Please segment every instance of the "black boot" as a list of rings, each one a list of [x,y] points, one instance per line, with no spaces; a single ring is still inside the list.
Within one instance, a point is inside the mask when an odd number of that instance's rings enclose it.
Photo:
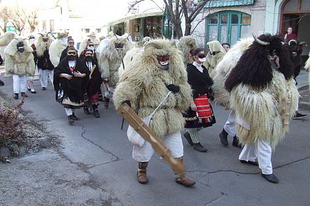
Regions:
[[[104,104],[104,106],[107,110],[109,106],[109,101],[110,99],[106,97],[105,96],[103,100]]]
[[[17,99],[15,100],[19,99],[19,94],[18,93],[14,93],[14,99]]]
[[[68,121],[70,125],[73,125],[74,124],[74,120],[72,116],[73,115],[69,115],[68,117]]]
[[[234,136],[233,139],[232,145],[239,148],[242,148],[241,144],[240,144],[237,136]]]
[[[227,142],[228,133],[223,129],[221,133],[219,135],[221,144],[222,143],[226,148],[228,145],[228,140]]]
[[[193,143],[189,133],[187,131],[186,133],[185,131],[184,136],[188,143],[192,146],[195,144]]]
[[[200,152],[206,152],[209,151],[205,148],[199,143],[194,143],[193,146],[194,149]]]
[[[93,113],[96,118],[100,118],[100,115],[98,111],[98,106],[99,105],[95,104],[93,106]]]
[[[86,115],[90,115],[91,113],[89,111],[87,106],[84,106],[84,112]]]
[[[79,120],[79,118],[74,115],[76,114],[72,113],[71,118],[75,121]]]
[[[23,92],[21,92],[21,97],[28,97],[28,95]]]
[[[4,83],[1,79],[0,82],[0,86],[4,86]]]

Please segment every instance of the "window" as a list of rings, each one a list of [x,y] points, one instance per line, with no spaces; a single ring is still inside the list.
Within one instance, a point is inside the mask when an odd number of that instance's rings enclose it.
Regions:
[[[222,43],[226,42],[232,45],[236,43],[238,39],[250,36],[251,16],[247,14],[241,12],[233,11],[224,11],[226,12],[221,12],[209,15],[206,20],[206,42],[214,40],[218,40]]]
[[[90,29],[88,28],[86,28],[85,31],[85,33],[90,33]]]
[[[99,28],[97,28],[96,31],[97,33],[101,33],[101,29]]]

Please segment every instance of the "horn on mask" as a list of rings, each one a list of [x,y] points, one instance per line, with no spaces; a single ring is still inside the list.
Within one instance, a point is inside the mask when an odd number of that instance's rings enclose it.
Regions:
[[[266,46],[270,44],[270,42],[266,42],[259,39],[253,34],[252,35],[253,37],[256,42],[261,45]]]

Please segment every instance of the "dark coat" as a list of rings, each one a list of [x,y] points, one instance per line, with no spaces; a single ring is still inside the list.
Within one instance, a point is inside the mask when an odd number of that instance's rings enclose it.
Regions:
[[[102,80],[100,71],[99,70],[99,66],[96,57],[92,58],[92,63],[93,67],[96,66],[88,80],[86,87],[86,92],[88,96],[91,96],[97,93],[97,92],[101,93],[101,85],[103,80]],[[81,55],[80,58],[85,65],[87,61],[87,58],[83,55]],[[90,71],[89,71],[90,73],[92,72]]]
[[[54,67],[50,60],[49,51],[47,50],[45,50],[43,54],[43,56],[39,57],[37,57],[37,64],[39,69],[46,70],[54,70]]]
[[[193,95],[193,100],[201,95],[207,94],[209,97],[212,92],[211,86],[213,85],[213,81],[209,75],[207,70],[203,65],[203,73],[202,73],[192,64],[188,64],[187,67],[188,78],[188,82],[190,85],[192,89]],[[187,111],[183,114],[184,119],[185,117],[186,123],[185,128],[195,128],[206,127],[211,126],[214,122],[215,124],[215,117],[213,122],[208,124],[205,124],[205,122],[199,122],[199,120],[195,111],[191,110],[190,106]]]
[[[80,73],[84,73],[87,75],[83,78],[75,77],[73,76],[71,80],[69,80],[65,78],[61,78],[60,75],[62,73],[73,75],[73,73],[70,69],[68,63],[68,59],[66,56],[59,64],[55,69],[54,74],[54,86],[56,93],[56,100],[61,102],[62,101],[58,99],[58,92],[62,89],[64,93],[64,94],[62,99],[68,97],[71,101],[76,103],[80,103],[84,101],[84,93],[87,82],[88,81],[89,71],[85,64],[78,58],[77,57],[77,62],[74,71],[79,71]]]

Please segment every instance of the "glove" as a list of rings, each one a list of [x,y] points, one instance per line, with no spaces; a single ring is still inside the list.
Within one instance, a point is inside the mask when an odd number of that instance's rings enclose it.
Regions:
[[[172,93],[176,93],[180,91],[180,87],[173,84],[170,84],[166,86],[168,89],[168,90],[174,92]]]
[[[126,100],[122,103],[124,104],[125,102],[130,108],[131,106],[131,102],[128,100]]]

